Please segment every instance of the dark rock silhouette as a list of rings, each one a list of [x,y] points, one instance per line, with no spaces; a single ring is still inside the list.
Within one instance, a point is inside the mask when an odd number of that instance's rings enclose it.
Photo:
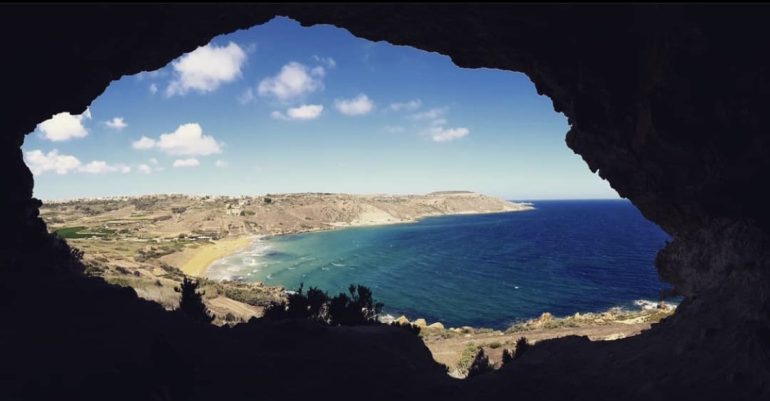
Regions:
[[[2,64],[4,106],[0,147],[0,313],[4,320],[0,328],[0,399],[292,399],[337,396],[341,390],[375,399],[488,399],[492,398],[626,400],[677,399],[753,400],[770,398],[770,192],[763,189],[770,180],[770,117],[766,106],[770,93],[770,54],[763,50],[770,33],[770,9],[763,6],[612,5],[608,6],[468,5],[275,5],[1,6],[0,21],[7,58]],[[38,215],[39,201],[32,198],[33,180],[19,150],[25,136],[40,122],[63,110],[78,114],[116,78],[160,67],[220,34],[266,22],[277,14],[291,17],[306,25],[333,24],[365,38],[447,54],[461,68],[494,68],[524,72],[570,121],[566,142],[596,172],[674,238],[655,259],[658,272],[684,299],[676,314],[641,335],[613,342],[592,342],[576,336],[541,342],[501,369],[461,383],[448,378],[415,336],[387,326],[327,327],[308,320],[257,321],[224,329],[196,323],[137,298],[133,290],[114,287],[81,274],[83,267],[64,241],[49,234]]]

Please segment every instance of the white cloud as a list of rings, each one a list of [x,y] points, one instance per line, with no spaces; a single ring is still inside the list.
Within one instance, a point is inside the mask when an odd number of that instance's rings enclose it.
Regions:
[[[251,88],[247,88],[238,98],[239,102],[242,104],[247,104],[253,101],[255,97],[254,96],[253,90]]]
[[[153,83],[149,85],[149,90],[152,95],[156,94],[158,90],[158,88],[157,84]]]
[[[428,132],[434,142],[446,142],[455,140],[466,136],[470,133],[469,129],[465,128],[453,128],[437,127],[433,127],[428,130]]]
[[[192,167],[199,166],[199,163],[200,164],[198,160],[194,158],[190,158],[186,159],[178,159],[173,162],[173,166],[174,168],[187,167]]]
[[[241,76],[241,69],[247,57],[243,49],[233,42],[229,42],[227,46],[218,46],[211,44],[199,47],[195,50],[183,56],[172,64],[174,71],[174,77],[165,90],[166,96],[183,95],[192,89],[201,93],[211,92],[216,89],[223,83],[232,81]]]
[[[99,174],[115,172],[128,173],[131,171],[131,167],[121,164],[111,165],[104,161],[93,161],[77,168],[79,172],[93,174]]]
[[[230,164],[226,161],[222,160],[218,160],[215,162],[215,166],[221,168],[228,167],[229,165]]]
[[[158,163],[158,160],[155,158],[150,158],[149,160],[150,164],[155,165],[159,164]]]
[[[92,174],[110,173],[115,172],[127,173],[131,171],[131,167],[123,164],[117,164],[111,165],[104,161],[93,161],[84,165],[74,156],[59,154],[58,150],[53,150],[45,154],[40,150],[25,151],[25,160],[33,174],[37,176],[49,171],[61,175],[71,172],[76,172]]]
[[[132,148],[140,150],[149,149],[153,148],[156,144],[156,141],[152,139],[145,136],[143,136],[138,140],[133,142],[132,144]]]
[[[121,130],[127,127],[127,123],[125,121],[123,117],[114,117],[114,118],[106,122],[105,121],[106,126],[112,129],[119,130]]]
[[[146,149],[155,148],[171,155],[202,156],[221,153],[221,144],[216,141],[213,136],[204,135],[201,126],[197,123],[187,123],[179,126],[174,132],[161,134],[157,140],[143,136],[143,137],[132,144],[133,149]]]
[[[352,99],[336,99],[334,104],[336,109],[341,113],[349,116],[362,115],[371,112],[374,107],[374,103],[364,94],[359,94],[358,96]]]
[[[310,120],[318,118],[321,114],[324,108],[322,105],[314,105],[311,104],[307,105],[303,105],[293,108],[289,108],[285,114],[279,111],[272,111],[271,116],[276,119],[289,120]]]
[[[290,62],[282,67],[280,71],[277,75],[263,79],[257,86],[259,96],[272,96],[280,100],[284,101],[299,97],[323,88],[323,84],[320,78],[324,75],[319,75],[319,71],[309,72],[307,67],[302,64],[295,62]]]
[[[152,170],[152,169],[149,165],[145,164],[141,164],[137,166],[137,170],[142,173],[147,174],[151,174]]]
[[[83,120],[86,119],[90,120],[92,117],[89,108],[82,115],[73,115],[68,112],[58,113],[51,118],[37,125],[37,127],[42,133],[45,139],[52,141],[64,141],[76,138],[82,138],[88,135],[88,131],[83,125]]]
[[[417,110],[421,107],[422,103],[420,99],[411,100],[406,102],[397,102],[391,103],[389,107],[393,111],[397,112],[404,111],[409,111],[409,112]]]
[[[37,176],[42,174],[47,171],[52,171],[60,175],[66,174],[71,171],[77,169],[81,163],[76,157],[69,155],[65,155],[59,154],[57,150],[52,150],[46,154],[39,150],[25,151],[25,160],[32,173]]]

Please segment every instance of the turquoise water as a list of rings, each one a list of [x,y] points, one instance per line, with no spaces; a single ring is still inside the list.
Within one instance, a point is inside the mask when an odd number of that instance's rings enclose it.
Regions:
[[[633,301],[643,299],[657,300],[659,290],[667,286],[658,280],[653,264],[655,255],[669,237],[656,226],[645,220],[634,206],[623,200],[603,201],[533,201],[536,210],[495,214],[432,217],[410,224],[355,228],[275,237],[258,240],[249,249],[216,262],[209,270],[210,278],[259,281],[292,289],[304,282],[305,287],[316,286],[333,293],[345,290],[350,283],[358,283],[371,287],[376,299],[385,303],[385,311],[394,315],[403,314],[412,319],[420,317],[450,325],[503,328],[515,321],[536,317],[546,311],[558,316],[579,312],[600,311],[615,306],[631,306]]]

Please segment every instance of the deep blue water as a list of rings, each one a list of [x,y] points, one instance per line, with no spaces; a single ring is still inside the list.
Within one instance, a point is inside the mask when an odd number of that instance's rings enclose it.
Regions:
[[[656,226],[644,219],[636,208],[625,200],[588,201],[533,201],[536,210],[495,214],[447,216],[426,218],[416,223],[349,229],[275,237],[257,241],[247,250],[216,262],[208,271],[211,278],[239,278],[246,281],[259,281],[292,289],[304,281],[305,287],[316,286],[334,293],[345,290],[350,283],[360,283],[372,288],[375,298],[385,303],[385,311],[394,315],[404,314],[411,319],[421,317],[447,325],[503,328],[515,321],[536,317],[546,311],[558,316],[579,312],[600,311],[615,306],[631,306],[633,301],[641,299],[657,300],[659,290],[667,286],[658,279],[653,264],[655,255],[669,237]]]

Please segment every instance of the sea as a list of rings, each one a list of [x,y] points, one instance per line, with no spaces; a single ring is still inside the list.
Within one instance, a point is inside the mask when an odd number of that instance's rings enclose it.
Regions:
[[[215,262],[208,270],[208,278],[259,282],[292,290],[303,284],[305,289],[314,286],[333,294],[345,292],[350,284],[361,284],[371,288],[375,299],[385,304],[384,312],[394,316],[404,315],[411,320],[424,317],[429,323],[440,321],[447,327],[471,326],[503,329],[514,323],[537,317],[546,311],[556,316],[603,311],[613,307],[634,309],[636,300],[658,301],[660,290],[670,286],[658,279],[654,266],[655,254],[671,238],[657,226],[649,221],[627,200],[533,200],[534,210],[502,213],[427,217],[413,223],[339,229],[328,231],[258,238],[248,248]]]

